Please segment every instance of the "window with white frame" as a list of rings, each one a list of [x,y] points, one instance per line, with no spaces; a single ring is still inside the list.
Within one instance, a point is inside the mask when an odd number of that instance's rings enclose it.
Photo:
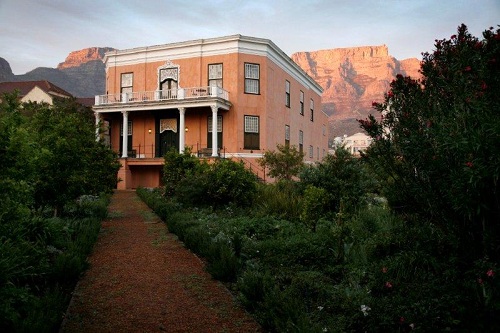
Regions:
[[[301,130],[299,130],[299,152],[302,153],[303,153],[303,131]]]
[[[290,83],[287,79],[285,82],[285,103],[286,107],[290,108]]]
[[[244,92],[250,94],[259,94],[260,92],[260,64],[245,63],[245,88]]]
[[[310,121],[314,121],[314,101],[312,98],[310,101]]]
[[[304,116],[304,92],[302,91],[300,91],[300,115]]]
[[[217,87],[222,88],[223,86],[223,80],[222,82],[223,76],[223,67],[222,63],[218,63],[220,64],[209,64],[208,67],[208,86],[211,87]]]
[[[311,144],[309,147],[309,158],[313,158],[313,147]]]
[[[121,76],[121,81],[120,92],[123,93],[132,93],[133,89],[133,73],[122,73]]]
[[[289,147],[288,146],[290,145],[290,127],[289,125],[285,125],[285,146]]]
[[[244,149],[260,149],[259,124],[259,116],[244,116]]]

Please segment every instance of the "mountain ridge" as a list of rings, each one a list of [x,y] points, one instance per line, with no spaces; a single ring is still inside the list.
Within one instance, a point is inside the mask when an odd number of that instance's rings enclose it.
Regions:
[[[387,45],[336,48],[314,51],[295,52],[290,58],[295,62],[323,88],[322,103],[324,112],[329,116],[331,141],[335,136],[351,135],[360,131],[359,125],[355,119],[366,118],[372,111],[372,101],[382,101],[390,86],[390,82],[399,74],[419,78],[420,60],[413,58],[398,60],[390,54]],[[47,80],[67,91],[76,97],[92,97],[105,93],[105,66],[102,60],[106,52],[116,50],[111,47],[90,47],[80,50],[70,52],[63,62],[59,63],[57,68],[40,67],[21,75],[14,75],[7,60],[0,58],[0,82],[11,81],[22,81]]]

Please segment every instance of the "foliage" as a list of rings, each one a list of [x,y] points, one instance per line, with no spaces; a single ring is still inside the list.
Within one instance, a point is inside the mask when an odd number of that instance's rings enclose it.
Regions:
[[[304,168],[300,175],[301,180],[300,184],[304,189],[308,186],[324,189],[326,197],[321,200],[326,204],[320,211],[336,213],[340,211],[341,203],[344,212],[351,212],[362,203],[366,201],[367,194],[373,191],[375,187],[374,181],[368,174],[363,166],[363,162],[352,156],[344,147],[338,147],[335,151],[333,155],[327,155],[320,163]]]
[[[421,82],[400,76],[393,82],[384,102],[374,106],[384,117],[377,121],[373,116],[368,120],[361,121],[362,126],[377,142],[367,153],[366,158],[382,177],[392,179],[386,189],[386,194],[392,207],[408,214],[416,214],[455,235],[460,243],[467,244],[463,254],[468,263],[484,255],[495,261],[500,260],[500,226],[498,222],[500,218],[500,156],[493,153],[500,148],[500,119],[497,114],[500,104],[499,89],[500,29],[495,32],[491,29],[484,32],[484,41],[472,36],[468,32],[466,26],[462,25],[451,39],[436,41],[436,50],[431,54],[425,53],[421,69],[423,77]]]
[[[179,182],[184,179],[195,173],[195,169],[200,166],[199,160],[191,154],[191,149],[187,146],[182,154],[172,149],[166,153],[164,157],[163,178],[165,186],[165,196],[170,196],[174,195]]]
[[[301,208],[301,200],[302,198],[299,187],[294,181],[280,181],[279,182],[270,184],[258,184],[257,189],[253,204],[255,208],[252,212],[252,215],[257,216],[273,216],[280,218],[291,220],[297,220],[300,218]]]
[[[28,103],[20,104],[17,93],[2,95],[0,107],[0,327],[7,332],[52,332],[57,330],[77,279],[87,266],[86,261],[99,232],[101,219],[107,215],[108,194],[116,183],[116,172],[119,166],[113,153],[95,140],[95,128],[92,114],[89,109],[81,107],[72,100],[57,101],[53,107],[46,104]]]
[[[232,204],[239,206],[247,206],[252,202],[256,189],[256,178],[254,174],[245,168],[243,163],[239,163],[226,159],[218,159],[210,163],[202,161],[191,155],[190,151],[186,150],[182,155],[172,150],[165,155],[164,177],[165,185],[165,195],[170,197],[175,196],[180,202],[190,205],[199,205],[203,206],[208,205],[217,207]]]
[[[275,178],[278,180],[291,180],[298,175],[303,165],[304,154],[298,151],[295,146],[283,145],[277,144],[277,151],[265,151],[263,157],[259,160],[259,164],[264,168],[269,170],[267,174],[271,177]]]

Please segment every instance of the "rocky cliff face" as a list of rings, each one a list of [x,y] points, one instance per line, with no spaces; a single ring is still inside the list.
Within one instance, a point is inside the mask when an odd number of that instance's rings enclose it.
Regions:
[[[3,58],[0,57],[0,82],[10,81],[13,77],[14,75],[11,68],[9,63]]]
[[[93,47],[72,52],[67,56],[65,62],[60,63],[57,68],[50,68],[40,67],[22,75],[13,75],[9,63],[4,59],[0,57],[0,82],[13,81],[24,81],[45,80],[49,81],[70,93],[76,97],[91,97],[105,93],[105,66],[102,60],[106,51],[114,50],[114,48],[106,47]]]
[[[106,52],[114,50],[114,48],[108,47],[92,47],[76,51],[71,52],[66,58],[64,62],[60,63],[57,67],[57,69],[65,69],[74,67],[78,67],[85,63],[96,60],[102,60]]]
[[[324,90],[322,97],[323,110],[330,116],[330,136],[351,135],[360,131],[356,119],[364,118],[373,111],[371,106],[373,101],[382,101],[384,93],[389,89],[389,84],[397,74],[407,75],[417,78],[419,74],[420,62],[417,58],[400,61],[389,55],[387,46],[372,46],[334,49],[311,52],[300,52],[292,55],[293,60],[321,85]]]

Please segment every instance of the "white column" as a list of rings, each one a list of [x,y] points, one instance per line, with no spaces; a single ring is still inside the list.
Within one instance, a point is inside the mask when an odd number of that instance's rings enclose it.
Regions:
[[[96,133],[96,141],[99,141],[100,139],[100,122],[101,120],[100,113],[96,112],[94,112],[95,117]]]
[[[217,122],[217,116],[218,108],[215,104],[211,106],[212,112],[212,157],[218,157],[218,153],[217,152],[218,148],[218,144],[217,137],[218,139]]]
[[[186,108],[182,107],[177,109],[179,109],[180,116],[179,127],[179,152],[180,154],[184,153],[185,145],[185,109]]]
[[[122,111],[123,119],[123,128],[122,147],[123,147],[122,152],[122,158],[127,158],[128,156],[128,111]]]

